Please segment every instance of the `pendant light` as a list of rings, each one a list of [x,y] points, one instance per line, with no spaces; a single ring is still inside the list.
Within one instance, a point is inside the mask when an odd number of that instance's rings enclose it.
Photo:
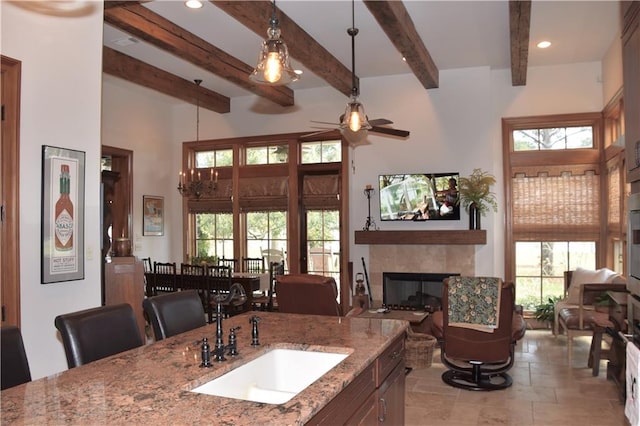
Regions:
[[[298,80],[300,76],[291,68],[287,45],[280,37],[281,32],[278,26],[279,21],[276,16],[276,7],[275,0],[273,0],[273,4],[272,15],[270,21],[270,26],[267,30],[267,39],[262,42],[257,64],[253,72],[249,75],[249,79],[259,84],[280,85],[284,85]]]
[[[352,57],[352,94],[341,121],[340,128],[344,130],[348,129],[353,132],[357,132],[361,130],[368,130],[373,127],[368,122],[362,103],[358,100],[359,90],[357,82],[356,84],[355,61],[355,37],[359,31],[355,26],[355,19],[354,0],[352,0],[352,27],[346,30],[351,39]]]

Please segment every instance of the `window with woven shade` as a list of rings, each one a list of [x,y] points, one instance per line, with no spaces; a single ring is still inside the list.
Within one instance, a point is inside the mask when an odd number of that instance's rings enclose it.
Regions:
[[[602,179],[601,159],[602,151],[602,119],[599,113],[560,115],[503,119],[503,145],[506,200],[507,198],[505,241],[505,277],[514,280],[516,287],[516,302],[530,310],[554,297],[562,297],[564,292],[563,272],[578,267],[593,269],[600,265],[598,252],[601,248],[601,228],[606,221],[607,210],[603,207],[603,191],[608,194],[607,181]]]

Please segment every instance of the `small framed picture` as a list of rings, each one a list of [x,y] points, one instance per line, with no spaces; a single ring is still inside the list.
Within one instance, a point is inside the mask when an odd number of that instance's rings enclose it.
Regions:
[[[164,198],[159,196],[155,196],[143,195],[143,236],[162,236],[164,232]]]

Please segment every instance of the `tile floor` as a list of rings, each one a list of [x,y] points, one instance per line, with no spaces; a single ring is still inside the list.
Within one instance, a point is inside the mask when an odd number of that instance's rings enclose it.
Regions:
[[[527,330],[525,337],[518,343],[514,367],[510,371],[514,384],[506,390],[487,392],[466,391],[451,387],[443,383],[440,376],[444,370],[437,347],[435,351],[431,368],[415,369],[406,376],[405,425],[510,425],[565,426],[570,425],[629,426],[624,414],[624,404],[619,400],[616,385],[606,379],[606,360],[601,362],[599,377],[593,377],[591,369],[587,367],[587,358],[591,337],[582,337],[574,339],[573,365],[569,366],[566,351],[566,338],[562,336],[556,338],[547,330]]]

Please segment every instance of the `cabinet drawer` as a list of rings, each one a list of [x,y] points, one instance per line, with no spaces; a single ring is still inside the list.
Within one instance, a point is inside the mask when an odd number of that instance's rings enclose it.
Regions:
[[[374,367],[374,363],[372,363],[359,375],[337,396],[316,414],[306,425],[330,425],[345,424],[353,412],[354,408],[362,406],[370,397],[374,392],[376,388],[374,381],[375,374]]]
[[[400,361],[404,358],[405,352],[405,338],[402,336],[394,341],[378,358],[376,362],[377,363],[376,374],[376,387],[379,387],[385,379],[393,370]]]

